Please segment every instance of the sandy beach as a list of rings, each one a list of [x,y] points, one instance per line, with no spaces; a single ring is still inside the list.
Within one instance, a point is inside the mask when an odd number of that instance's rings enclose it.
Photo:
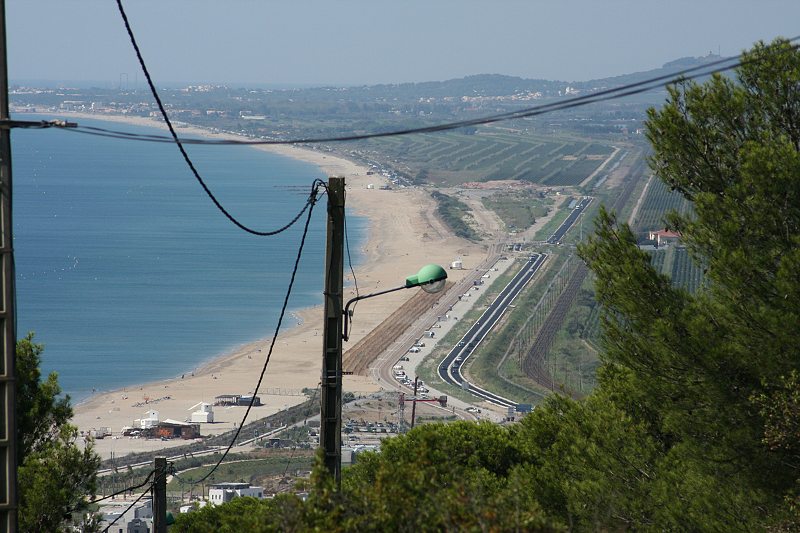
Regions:
[[[480,262],[486,252],[482,246],[454,237],[434,215],[435,204],[427,191],[417,188],[379,190],[387,181],[380,175],[367,175],[367,169],[347,160],[323,152],[289,146],[254,147],[315,164],[328,176],[345,176],[347,186],[347,205],[369,220],[367,238],[363,250],[364,260],[356,272],[359,289],[363,293],[394,287],[427,263],[447,264],[460,257],[467,269]],[[252,392],[262,367],[270,339],[261,339],[220,356],[202,367],[171,380],[146,383],[95,395],[76,406],[74,422],[81,431],[107,426],[116,434],[123,426],[131,425],[151,409],[158,410],[160,419],[186,420],[197,402],[212,402],[216,396],[226,394],[244,394]],[[259,394],[264,405],[251,412],[251,418],[262,417],[305,400],[298,392],[303,388],[316,388],[319,382],[322,350],[322,306],[297,311],[301,324],[280,333]],[[350,342],[345,344],[345,350],[380,323],[415,292],[408,290],[360,302],[354,319]],[[95,449],[106,458],[112,449],[118,455],[133,451],[162,448],[169,443],[122,438],[98,440]],[[201,433],[208,434],[230,430],[241,419],[244,407],[218,407],[214,409],[215,424],[202,424]],[[59,113],[73,122],[85,118],[165,128],[164,124],[146,118],[72,113]],[[345,391],[368,392],[377,390],[378,386],[365,377],[345,376]],[[218,139],[227,136],[192,127],[183,127],[178,130],[180,136],[210,136]],[[466,271],[450,271],[451,279],[457,281]],[[346,299],[356,294],[351,284],[345,295]],[[352,281],[347,274],[346,284]],[[187,170],[187,179],[193,179]]]

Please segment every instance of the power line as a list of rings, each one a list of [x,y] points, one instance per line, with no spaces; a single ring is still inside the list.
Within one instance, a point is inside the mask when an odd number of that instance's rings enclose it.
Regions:
[[[113,493],[103,497],[95,499],[85,503],[90,504],[94,504],[104,500],[106,500],[125,493],[130,492],[137,489],[142,487],[147,484],[150,478],[155,472],[153,469],[148,475],[143,482],[137,485],[126,488]]]
[[[83,507],[97,503],[135,490],[147,485],[150,479],[156,471],[152,470],[142,483],[122,489],[106,496],[85,502],[81,502],[67,511],[67,514],[72,513]]]
[[[352,260],[349,243],[349,238],[347,222],[347,215],[344,218],[344,229],[345,245],[349,269],[353,278],[354,287],[357,298],[361,295],[359,290],[358,283]],[[351,312],[354,313],[357,305],[359,301],[356,301]],[[349,320],[349,317],[344,317],[344,320]]]
[[[149,489],[142,492],[129,506],[108,525],[103,531],[103,533],[107,533],[112,526],[123,516],[128,512],[147,494]],[[154,469],[148,476],[144,483],[140,487],[147,483],[150,478],[155,472]],[[154,486],[155,480],[149,484]]]
[[[352,276],[356,297],[360,296],[360,294],[357,277],[353,265],[349,243],[349,235],[347,227],[347,217],[345,213],[343,220],[343,224],[346,254],[347,256],[348,266]],[[352,316],[359,302],[358,300],[357,300],[350,311],[348,315],[344,316],[342,319],[352,325]],[[333,269],[333,264],[331,264],[329,268]],[[330,271],[327,275],[330,276]],[[344,193],[346,197],[346,191]]]
[[[731,70],[760,59],[759,58],[737,59],[742,56],[734,56],[617,87],[603,90],[558,102],[554,102],[483,117],[422,127],[354,135],[308,138],[298,138],[286,140],[182,139],[183,144],[214,145],[272,145],[315,144],[364,140],[378,138],[447,131],[456,129],[536,116],[630,96],[673,84]],[[79,126],[70,130],[79,133],[142,141],[171,143],[176,141],[164,135],[138,134],[96,127]],[[799,40],[800,35],[785,41],[789,43]],[[800,45],[796,44],[791,47],[795,51]]]
[[[203,482],[212,475],[225,459],[237,440],[244,426],[248,416],[253,406],[275,346],[277,338],[289,301],[295,280],[309,227],[314,206],[316,203],[316,195],[314,195],[310,201],[307,216],[291,276],[275,329],[260,375],[249,403],[240,423],[227,448],[212,469],[193,484],[198,484]],[[321,186],[326,187],[327,185],[320,180],[315,180],[314,185],[314,190]]]
[[[171,134],[174,141],[195,178],[220,212],[224,214],[233,224],[248,233],[259,236],[273,236],[286,230],[298,220],[303,213],[315,199],[316,191],[312,189],[312,194],[302,209],[290,223],[273,231],[264,231],[256,230],[247,226],[234,217],[220,202],[215,196],[200,175],[185,149],[170,120],[153,82],[133,33],[121,0],[117,0],[117,4],[129,37],[145,77],[162,116]]]
[[[285,478],[292,461],[294,455],[297,448],[297,443],[295,443],[291,450],[288,460],[283,473],[283,478]],[[322,382],[320,382],[314,392],[310,400],[310,406],[313,407],[314,402],[319,392],[320,387]],[[304,424],[307,424],[308,420],[308,415],[305,418]]]

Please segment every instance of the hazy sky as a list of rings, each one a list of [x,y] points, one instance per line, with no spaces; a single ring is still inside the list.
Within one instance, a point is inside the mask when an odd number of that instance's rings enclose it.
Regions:
[[[387,0],[126,0],[124,4],[150,70],[158,83],[185,81],[272,84],[365,84],[441,80],[482,73],[497,73],[533,78],[585,80],[652,68],[679,57],[704,55],[711,51],[733,56],[759,39],[770,41],[777,36],[793,37],[800,34],[800,0]],[[115,87],[124,72],[132,82],[143,82],[114,0],[6,0],[10,80],[96,80]]]

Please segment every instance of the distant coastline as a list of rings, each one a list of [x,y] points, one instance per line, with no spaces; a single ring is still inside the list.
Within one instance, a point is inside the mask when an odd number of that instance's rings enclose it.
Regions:
[[[112,367],[107,368],[108,380],[101,374],[96,375],[90,371],[86,375],[86,380],[81,377],[80,382],[76,387],[74,375],[78,374],[82,361],[74,365],[73,361],[80,361],[75,358],[75,341],[67,336],[56,339],[58,332],[56,328],[52,329],[36,323],[36,317],[48,316],[42,313],[44,309],[39,305],[37,314],[26,313],[26,323],[23,327],[37,331],[39,339],[46,344],[50,344],[51,348],[46,351],[46,373],[55,370],[60,374],[62,387],[74,398],[81,403],[89,401],[94,394],[124,389],[137,388],[142,384],[137,382],[136,375],[140,376],[138,381],[142,382],[146,381],[156,383],[160,383],[165,381],[194,373],[202,372],[204,368],[215,365],[219,361],[234,353],[238,352],[253,344],[265,344],[264,334],[271,330],[270,328],[260,329],[256,335],[244,334],[234,328],[234,333],[221,337],[215,337],[223,340],[210,344],[214,347],[207,350],[195,350],[191,344],[183,344],[184,349],[177,352],[181,355],[174,360],[166,361],[164,365],[160,367],[150,379],[144,379],[147,373],[144,365],[141,370],[134,373],[130,371],[112,374]],[[114,123],[130,124],[139,127],[158,127],[159,123],[146,119],[136,120],[129,117],[120,117],[111,115],[95,114],[63,113],[56,114],[49,113],[45,110],[38,110],[34,119],[49,118],[63,118],[70,121],[82,121],[87,118],[97,122],[91,123],[96,126],[104,122],[109,124]],[[293,298],[292,305],[289,310],[290,314],[284,318],[281,335],[285,334],[306,321],[302,316],[304,311],[311,308],[307,298]],[[18,269],[17,273],[21,280],[27,280],[19,286],[25,285],[29,287],[33,284],[39,287],[47,287],[41,283],[48,281],[37,276],[24,276],[31,273],[30,267],[26,270]],[[285,160],[300,161],[313,164],[319,167],[313,157],[290,157],[291,151],[287,153],[276,153],[277,156]],[[136,360],[128,356],[129,349],[115,353],[117,359],[124,363]],[[183,131],[187,131],[193,136],[198,137],[204,133],[202,129],[196,129],[184,128]],[[91,147],[92,137],[79,136],[71,138],[81,144],[88,140]],[[168,357],[170,353],[175,354],[174,346],[170,345],[163,353]],[[60,280],[62,275],[54,270],[50,278],[55,283],[56,274]],[[29,291],[25,293],[26,299],[29,295],[38,294],[47,289],[39,289],[36,293]],[[186,353],[196,354],[194,361],[187,361]],[[53,190],[41,189],[38,194],[52,194]],[[105,344],[111,348],[116,343],[112,338],[110,344],[106,338]],[[89,263],[82,261],[80,265],[82,272]],[[62,351],[57,351],[60,346],[70,347]],[[171,155],[171,148],[167,146],[165,151]],[[317,177],[321,174],[315,170],[312,175]],[[58,357],[52,357],[47,361],[48,354],[54,356],[58,353]],[[29,132],[25,132],[28,137],[37,134]],[[25,180],[25,174],[20,174],[18,178]],[[194,188],[193,184],[189,180],[188,188]],[[274,322],[276,313],[269,315]],[[26,191],[30,189],[30,180],[28,180]],[[46,142],[40,148],[47,150]],[[31,213],[30,208],[20,212]],[[192,334],[192,339],[198,339],[197,335]],[[78,258],[75,256],[75,264],[78,265]],[[80,277],[74,276],[70,279],[76,280]],[[23,257],[30,258],[30,252]],[[40,263],[36,262],[35,267],[39,268]],[[37,171],[35,166],[33,170],[35,176]],[[360,222],[356,227],[364,227]],[[19,115],[19,110],[15,110],[15,114]],[[55,151],[53,157],[59,157]],[[29,259],[26,265],[32,265]],[[24,227],[31,227],[26,222]],[[313,300],[321,301],[321,297]],[[59,344],[66,340],[67,344]],[[78,168],[73,163],[72,168]],[[134,131],[148,131],[138,129]],[[24,196],[17,196],[18,200]],[[125,129],[118,126],[116,129]],[[272,150],[264,152],[277,152]],[[59,283],[60,286],[68,285]],[[140,142],[137,148],[142,146]],[[267,159],[268,163],[273,159]],[[303,201],[299,197],[298,202]],[[220,225],[226,225],[223,221]],[[80,259],[86,259],[82,255]],[[44,261],[41,265],[47,265]],[[33,301],[25,299],[25,302]],[[87,324],[84,320],[81,324]],[[153,353],[152,349],[147,353]],[[113,356],[108,360],[114,360]],[[183,164],[178,162],[179,167]],[[94,343],[95,346],[101,343]],[[159,126],[163,128],[163,123]],[[49,216],[59,216],[54,214]],[[46,273],[50,271],[42,270]],[[33,316],[33,321],[29,320]],[[192,331],[190,327],[187,331]]]
[[[326,153],[321,153],[309,148],[290,145],[252,145],[251,148],[285,156],[300,161],[311,163],[317,166],[328,176],[335,176],[357,168],[361,173],[366,174],[366,168],[340,156]],[[162,121],[147,117],[105,113],[91,113],[59,110],[53,111],[42,108],[31,109],[11,105],[11,113],[22,114],[50,115],[56,117],[75,119],[81,118],[146,127],[158,128],[168,132],[166,124]],[[209,139],[242,140],[248,137],[229,133],[216,133],[207,128],[195,125],[181,123],[178,132],[180,137],[186,134]]]
[[[367,169],[345,159],[322,152],[291,146],[257,146],[253,148],[315,164],[327,175],[345,176],[348,186],[348,207],[355,213],[368,219],[367,234],[363,250],[363,263],[356,268],[360,290],[375,290],[393,285],[392,280],[403,279],[426,262],[447,263],[457,257],[480,257],[483,247],[448,234],[435,219],[435,205],[428,193],[421,189],[379,190],[378,186],[388,182],[381,176],[367,174]],[[200,401],[208,401],[221,394],[251,390],[260,371],[270,338],[262,338],[197,364],[198,368],[171,379],[137,384],[105,392],[98,392],[80,402],[75,409],[75,424],[82,430],[105,425],[115,431],[141,417],[149,399],[163,399],[156,404],[162,418],[184,419],[190,407]],[[294,311],[295,323],[281,331],[262,389],[295,391],[305,388],[315,388],[319,380],[322,346],[321,305]],[[376,326],[410,296],[403,291],[360,304],[350,346]],[[165,124],[147,118],[67,112],[50,112],[40,108],[37,113],[79,122],[81,118],[165,129]],[[301,396],[271,394],[261,397],[265,404],[257,416],[264,416],[301,401]],[[160,443],[98,441],[99,451],[104,454],[106,445],[115,446],[116,453],[139,450],[143,446],[164,446]],[[216,417],[219,422],[208,428],[212,432],[228,431],[241,415],[237,410],[219,412]],[[345,381],[346,390],[367,392],[377,390],[377,385],[365,376],[348,376]],[[237,139],[242,138],[229,134],[211,134],[205,129],[190,126],[179,129],[181,135]],[[355,292],[349,287],[346,296]]]
[[[284,145],[254,145],[248,147],[304,162],[313,164],[319,168],[327,175],[339,175],[357,169],[359,174],[366,175],[367,170],[343,158],[326,154],[321,154],[310,149]],[[241,357],[245,352],[260,351],[259,347],[271,342],[271,337],[264,337],[243,343],[236,347],[198,361],[195,367],[187,369],[182,375],[200,376],[217,372],[226,362]],[[77,119],[81,118],[146,127],[154,127],[169,132],[166,124],[162,121],[144,117],[99,113],[67,112],[59,111],[56,115]],[[292,330],[301,326],[315,313],[322,314],[322,305],[295,309],[289,312],[290,322],[283,325],[280,336],[288,336]],[[214,133],[203,127],[182,124],[179,130],[179,135],[184,133],[201,138],[240,140],[246,137],[228,133]],[[182,377],[177,375],[171,378],[162,379],[151,382],[136,383],[121,389],[99,390],[91,396],[81,399],[75,406],[79,406],[91,401],[93,397],[99,394],[110,394],[147,385],[167,384]],[[50,114],[37,111],[36,114]],[[17,108],[11,112],[21,112]],[[355,212],[359,214],[356,206]]]

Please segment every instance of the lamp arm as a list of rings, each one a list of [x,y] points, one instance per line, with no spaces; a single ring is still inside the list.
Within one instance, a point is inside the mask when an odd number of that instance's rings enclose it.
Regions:
[[[358,301],[370,298],[405,289],[412,288],[408,286],[401,286],[393,288],[364,295],[356,296],[348,301],[345,306],[343,312],[343,317],[344,321],[342,338],[345,342],[349,340],[348,325],[350,321],[349,310],[350,305]]]

